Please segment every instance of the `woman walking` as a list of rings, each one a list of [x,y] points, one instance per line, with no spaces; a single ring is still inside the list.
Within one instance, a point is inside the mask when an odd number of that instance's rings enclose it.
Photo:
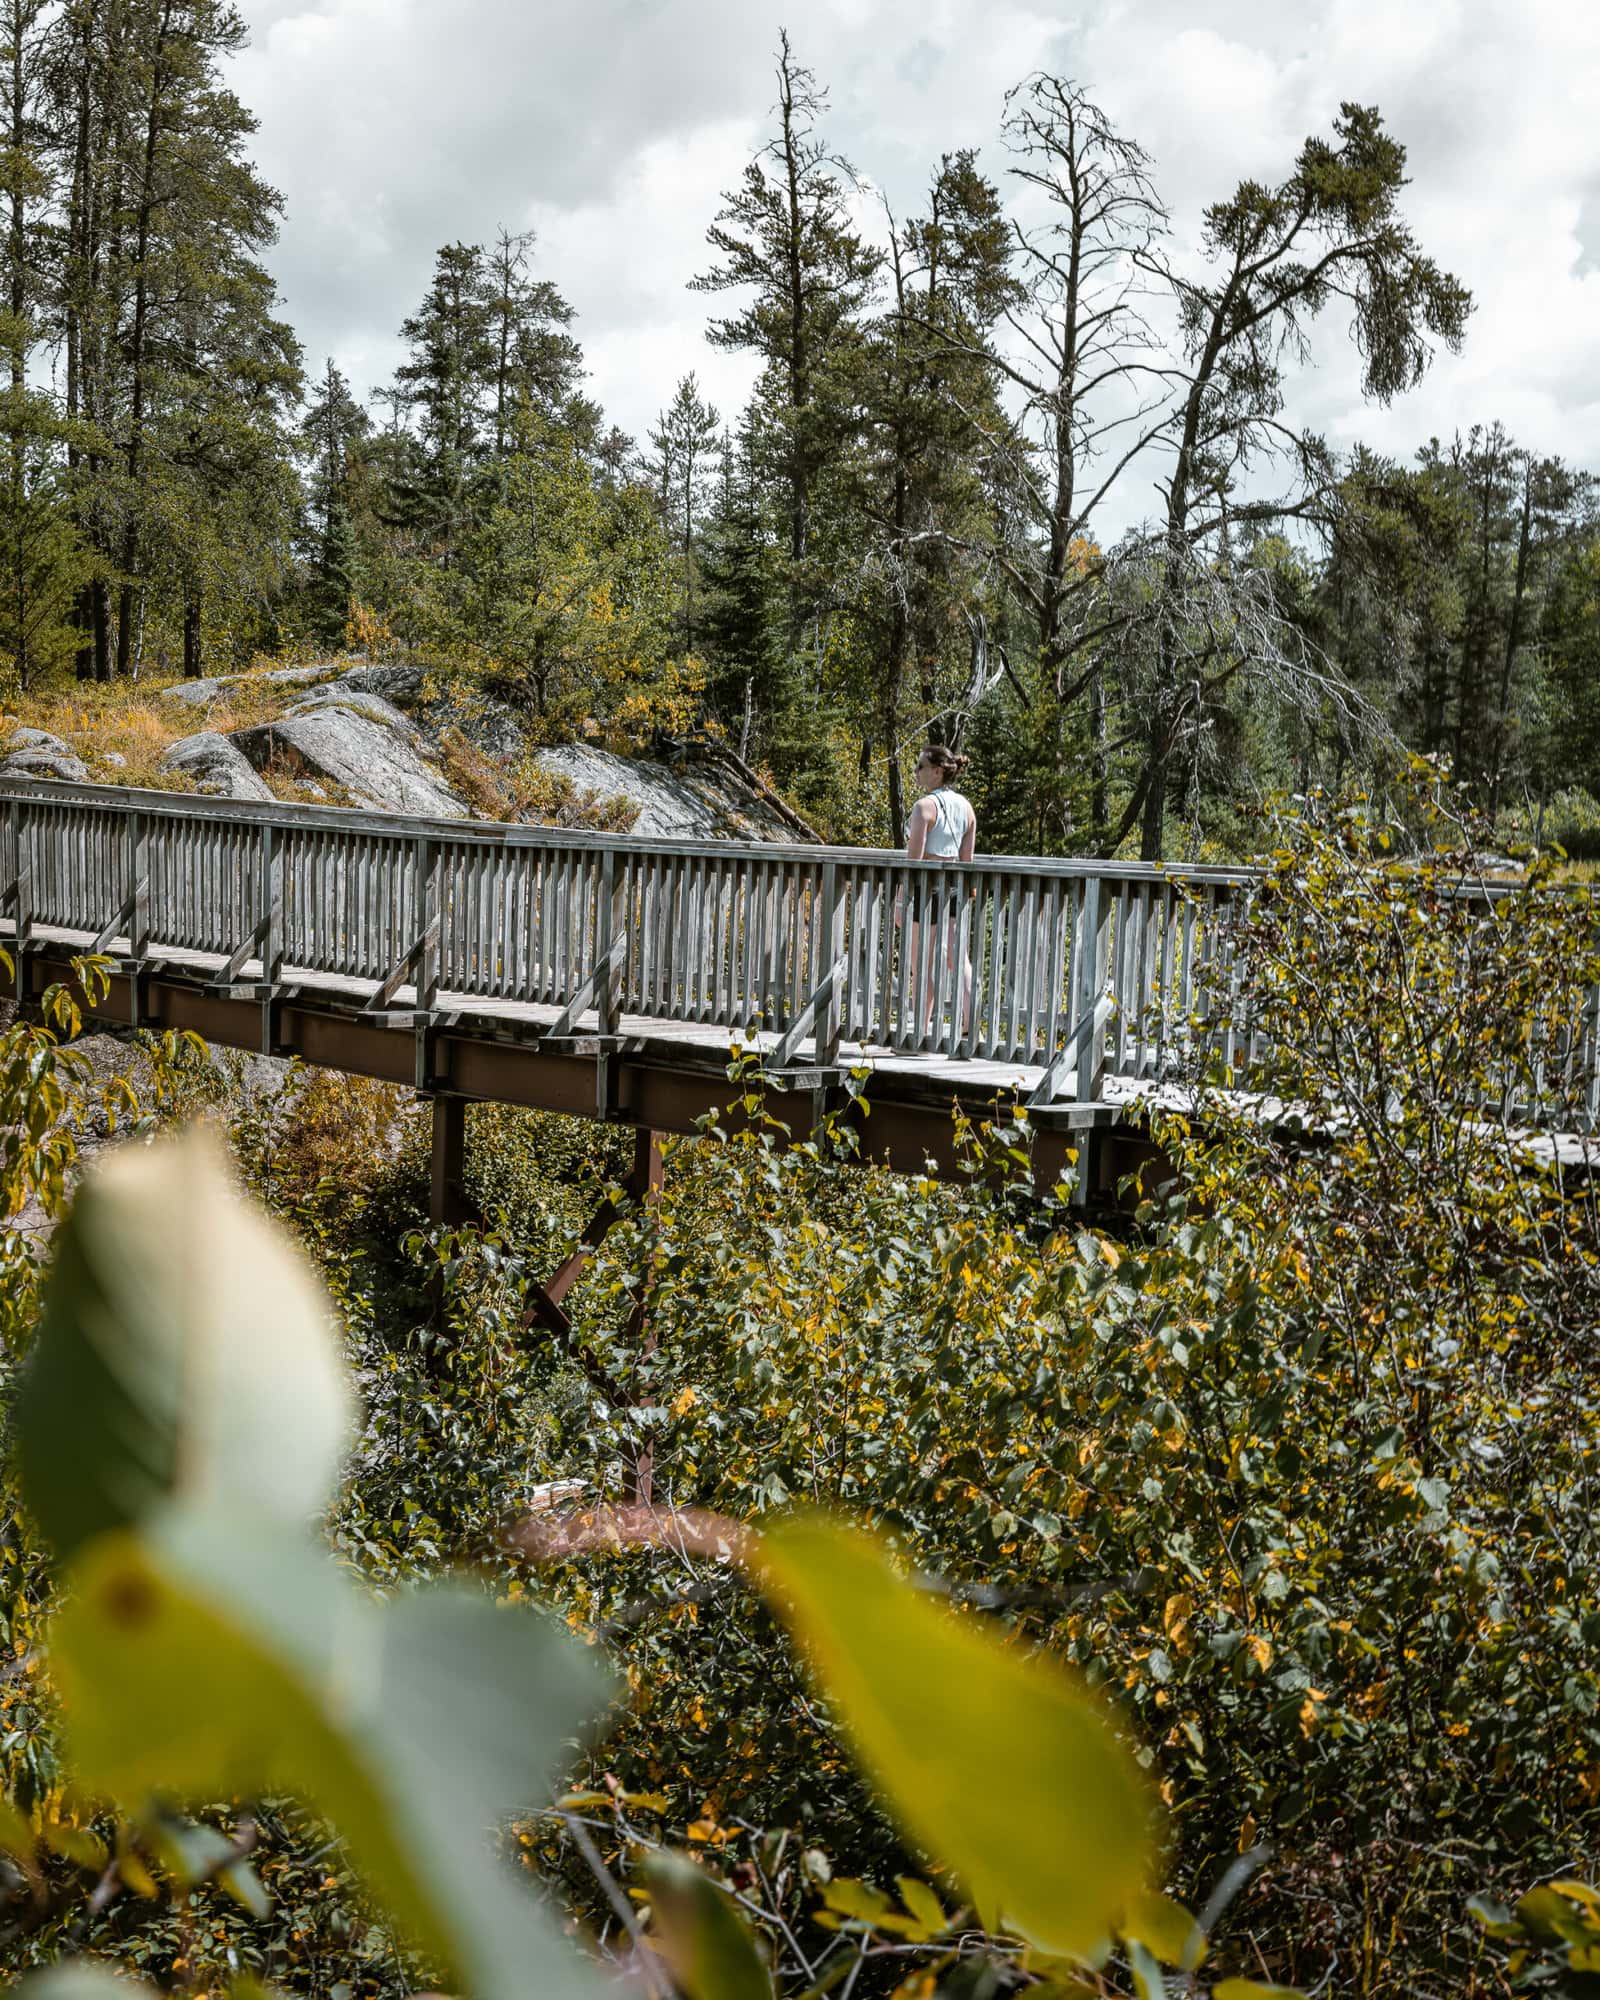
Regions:
[[[914,774],[922,795],[913,806],[908,823],[907,854],[909,860],[970,863],[975,853],[976,812],[954,783],[968,765],[968,758],[940,744],[930,744],[922,753]],[[965,897],[955,898],[942,910],[936,897],[927,902],[929,922],[913,924],[913,989],[921,993],[924,1034],[936,1023],[940,932],[944,933],[945,968],[955,971],[959,955],[962,1033],[966,1030],[971,1013],[972,969],[961,918]]]

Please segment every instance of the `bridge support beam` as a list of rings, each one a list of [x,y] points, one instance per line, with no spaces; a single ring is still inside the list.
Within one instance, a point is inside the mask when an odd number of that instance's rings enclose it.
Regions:
[[[441,1094],[433,1098],[430,1203],[430,1218],[435,1227],[458,1228],[474,1218],[473,1206],[465,1188],[465,1144],[467,1099],[457,1096]]]
[[[577,1245],[548,1281],[532,1288],[528,1309],[528,1320],[536,1319],[560,1339],[569,1340],[573,1329],[562,1302],[622,1212],[609,1198],[604,1199],[584,1228]],[[623,1194],[635,1201],[654,1200],[663,1181],[662,1133],[638,1126],[635,1130],[635,1147],[633,1165],[623,1184]]]
[[[637,1136],[634,1181],[640,1201],[651,1208],[658,1201],[664,1178],[664,1166],[659,1132],[640,1132]],[[637,1458],[625,1486],[624,1501],[648,1507],[653,1503],[654,1446],[648,1436],[640,1446]],[[657,1344],[656,1334],[649,1321],[645,1298],[641,1294],[631,1311],[628,1326],[630,1345],[646,1357],[654,1354]]]
[[[531,1285],[524,1325],[536,1320],[566,1345],[592,1382],[616,1404],[626,1400],[626,1392],[603,1373],[585,1347],[574,1341],[572,1324],[563,1301],[623,1210],[608,1197],[601,1203],[583,1231],[576,1247],[543,1285]],[[637,1127],[632,1168],[623,1185],[624,1195],[648,1207],[658,1199],[664,1179],[663,1134],[647,1127]],[[653,1447],[646,1441],[634,1465],[625,1474],[623,1499],[629,1503],[650,1504],[653,1481]],[[628,1345],[648,1356],[656,1345],[642,1296],[635,1302],[628,1319]]]

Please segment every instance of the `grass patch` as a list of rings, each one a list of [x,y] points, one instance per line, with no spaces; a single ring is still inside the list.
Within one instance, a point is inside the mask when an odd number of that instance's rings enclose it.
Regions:
[[[268,682],[262,675],[245,678],[223,687],[212,702],[192,707],[162,692],[181,683],[176,676],[135,682],[71,683],[8,697],[0,723],[0,756],[15,727],[39,728],[61,739],[84,761],[92,782],[191,793],[197,788],[188,774],[161,770],[161,757],[173,742],[204,731],[228,734],[276,719],[309,691],[306,686]],[[261,775],[276,797],[305,804],[306,796],[288,772],[270,769]],[[338,788],[323,784],[331,803]]]

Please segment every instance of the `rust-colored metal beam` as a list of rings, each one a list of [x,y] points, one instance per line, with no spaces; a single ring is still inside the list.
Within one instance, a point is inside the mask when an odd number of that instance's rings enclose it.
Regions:
[[[658,1202],[665,1177],[660,1133],[640,1127],[636,1144],[634,1181],[640,1185],[640,1200],[650,1209]],[[642,1442],[624,1489],[624,1504],[652,1505],[654,1446],[648,1437]],[[627,1347],[647,1359],[657,1350],[656,1333],[649,1319],[647,1291],[641,1290],[630,1313],[627,1331]]]
[[[460,1228],[475,1219],[475,1210],[465,1186],[466,1142],[466,1099],[441,1093],[433,1098],[430,1185],[430,1219],[437,1228]]]
[[[431,1083],[442,1099],[495,1101],[592,1120],[597,1116],[594,1054],[500,1035],[492,1018],[482,1016],[430,1028]],[[689,1134],[709,1112],[731,1131],[744,1125],[743,1093],[709,1051],[631,1044],[624,1038],[611,1059],[615,1087],[608,1118],[646,1133]],[[406,1085],[416,1081],[416,1036],[406,1029],[361,1016],[331,997],[288,986],[271,1003],[275,1054],[297,1055],[311,1064]],[[209,991],[196,979],[153,960],[141,976],[138,993],[128,971],[117,971],[91,1017],[125,1031],[137,1002],[138,1026],[191,1031],[220,1046],[260,1050],[264,1009],[257,998]],[[952,1172],[960,1162],[952,1118],[959,1094],[880,1072],[866,1113],[852,1103],[838,1108],[841,1122],[858,1132],[862,1159],[904,1172]],[[1069,1147],[1079,1152],[1091,1199],[1111,1193],[1136,1136],[1105,1109],[1079,1118],[1033,1116],[1035,1180],[1049,1186],[1065,1171]],[[817,1102],[812,1089],[774,1086],[765,1093],[765,1109],[798,1139],[813,1130]],[[36,942],[25,963],[26,991],[36,996],[50,981],[70,977],[72,953],[62,946]],[[959,1100],[970,1115],[1005,1107],[969,1092]]]
[[[575,1248],[544,1285],[534,1287],[528,1311],[562,1339],[570,1336],[571,1326],[562,1302],[622,1212],[609,1196],[603,1199],[585,1227]],[[659,1133],[642,1127],[636,1129],[634,1165],[623,1184],[624,1193],[636,1201],[651,1196],[660,1189],[663,1170]]]

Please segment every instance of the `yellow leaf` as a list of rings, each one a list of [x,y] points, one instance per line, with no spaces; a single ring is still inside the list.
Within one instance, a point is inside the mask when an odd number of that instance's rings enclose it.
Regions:
[[[988,1925],[1011,1924],[1039,1948],[1083,1957],[1103,1945],[1120,1912],[1148,1880],[1155,1820],[1149,1786],[1096,1699],[1057,1664],[1022,1650],[976,1617],[958,1618],[900,1579],[875,1541],[814,1516],[796,1516],[764,1535],[754,1553],[766,1590],[803,1641],[865,1768],[877,1779],[908,1832],[964,1882]]]
[[[1205,1934],[1195,1917],[1177,1901],[1161,1893],[1147,1892],[1132,1899],[1121,1927],[1124,1938],[1139,1942],[1164,1963],[1191,1973],[1204,1961],[1207,1949]]]
[[[36,1844],[35,1836],[29,1824],[16,1806],[9,1800],[0,1795],[0,1848],[16,1859],[26,1862],[32,1858]]]

